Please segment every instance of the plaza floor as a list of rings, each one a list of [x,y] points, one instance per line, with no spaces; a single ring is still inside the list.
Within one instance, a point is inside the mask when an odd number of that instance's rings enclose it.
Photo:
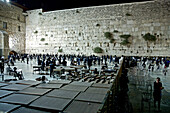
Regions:
[[[166,76],[163,75],[162,69],[153,71],[154,72],[149,72],[146,70],[142,70],[137,67],[127,69],[129,70],[128,74],[129,82],[128,86],[129,88],[128,95],[130,103],[132,104],[133,110],[134,113],[153,113],[158,112],[153,106],[153,98],[151,101],[151,108],[149,112],[148,103],[144,103],[144,108],[142,112],[141,107],[141,103],[142,91],[143,93],[146,89],[144,88],[145,83],[149,83],[153,85],[153,84],[157,77],[160,77],[164,88],[162,92],[161,111],[163,113],[170,113],[170,74],[170,70],[169,68]],[[34,80],[39,77],[40,77],[44,76],[39,74],[40,73],[34,73],[33,75],[33,66],[36,65],[37,65],[36,60],[32,60],[34,61],[30,61],[28,65],[25,61],[25,63],[21,63],[20,61],[16,61],[15,65],[18,69],[22,69],[25,81],[26,80]],[[7,79],[14,79],[14,77],[10,75],[7,74],[6,69],[7,65],[5,65],[5,70],[4,74],[5,74],[4,78]],[[49,81],[54,80],[58,79],[57,78],[53,78],[48,75],[44,75]],[[15,66],[11,66],[12,69]],[[93,65],[92,68],[96,67],[95,65],[94,67]],[[99,69],[100,67],[101,66],[97,66]],[[0,77],[0,81],[2,81],[1,79]]]

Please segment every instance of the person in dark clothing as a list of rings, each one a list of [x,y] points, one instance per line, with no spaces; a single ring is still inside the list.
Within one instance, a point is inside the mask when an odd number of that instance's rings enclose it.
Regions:
[[[1,74],[4,73],[4,57],[2,57],[1,59],[0,68],[1,66],[0,70],[1,68]]]
[[[29,55],[27,55],[27,65],[29,62]]]
[[[95,68],[94,73],[95,74],[99,74],[99,71],[98,73],[97,68]]]
[[[23,80],[24,78],[22,74],[23,73],[19,73],[18,74],[17,69],[15,66],[13,69],[13,72],[16,74],[13,76],[18,77],[19,80]]]
[[[163,89],[162,84],[160,81],[160,79],[158,76],[156,80],[154,83],[154,90],[153,94],[154,100],[154,107],[156,107],[156,103],[158,100],[158,111],[160,111],[160,107],[161,95],[161,90]]]
[[[50,77],[52,77],[52,72],[53,74],[54,65],[52,61],[50,64]]]

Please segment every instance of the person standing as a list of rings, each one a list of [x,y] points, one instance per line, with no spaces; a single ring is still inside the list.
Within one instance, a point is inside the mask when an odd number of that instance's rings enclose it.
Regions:
[[[50,65],[50,77],[52,77],[54,66],[53,62],[51,60]]]
[[[156,109],[156,102],[158,102],[158,111],[161,111],[160,108],[161,97],[162,93],[161,95],[161,90],[163,89],[162,84],[160,81],[160,79],[161,78],[157,77],[155,82],[154,83],[154,90],[153,94],[154,100],[154,106]]]

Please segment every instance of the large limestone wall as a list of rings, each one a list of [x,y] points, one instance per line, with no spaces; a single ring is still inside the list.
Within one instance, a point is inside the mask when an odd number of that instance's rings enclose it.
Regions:
[[[10,50],[13,50],[17,52],[23,52],[21,53],[25,52],[25,28],[26,30],[25,23],[25,18],[23,14],[23,10],[22,9],[5,2],[0,1],[0,30],[5,31],[7,34],[9,38],[9,41],[6,42],[10,45],[9,46]],[[7,24],[7,29],[4,29],[3,26],[3,22],[6,22]],[[20,32],[19,29],[19,25],[20,27]]]
[[[165,56],[170,55],[170,0],[156,0],[154,1],[143,2],[137,3],[132,3],[111,5],[92,7],[79,8],[75,9],[63,10],[47,12],[42,12],[42,9],[32,10],[27,12],[28,15],[26,19],[26,53],[58,53],[58,48],[63,49],[62,54],[84,54],[89,55],[94,54],[93,49],[95,47],[100,47],[104,50],[103,54],[116,55],[122,55],[155,56]],[[131,44],[127,46],[124,46],[120,44],[122,40],[119,35],[130,34],[131,36],[129,40]],[[149,33],[156,36],[157,40],[154,42],[146,42],[142,37],[145,33]],[[110,32],[115,40],[114,44],[109,42],[111,41],[105,37],[104,34],[106,32]],[[42,38],[46,40],[42,41]]]

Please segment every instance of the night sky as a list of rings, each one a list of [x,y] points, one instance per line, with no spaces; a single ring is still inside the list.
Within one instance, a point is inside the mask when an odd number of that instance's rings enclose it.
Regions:
[[[148,1],[152,1],[150,0],[10,0],[28,8],[29,10],[33,9],[37,9],[41,8],[45,11],[59,10],[66,9],[77,8],[84,7],[95,6],[104,5],[115,4],[126,3],[135,2]]]

